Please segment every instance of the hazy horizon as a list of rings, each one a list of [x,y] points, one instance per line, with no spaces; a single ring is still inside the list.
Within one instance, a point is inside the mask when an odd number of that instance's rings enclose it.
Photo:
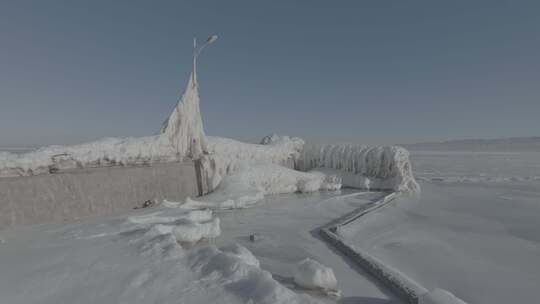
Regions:
[[[214,33],[220,36],[217,42],[204,51],[200,59],[199,74],[202,113],[207,134],[253,141],[271,133],[298,136],[311,140],[336,142],[351,141],[372,144],[405,144],[452,140],[538,136],[540,105],[540,40],[540,21],[537,15],[540,4],[530,1],[504,2],[478,1],[383,3],[379,1],[330,3],[321,1],[303,2],[254,3],[247,1],[216,2],[196,1],[148,3],[96,1],[89,3],[27,1],[0,3],[0,107],[0,147],[33,147],[54,144],[71,144],[112,136],[138,136],[155,134],[179,98],[191,69],[191,38],[196,35],[201,40]]]

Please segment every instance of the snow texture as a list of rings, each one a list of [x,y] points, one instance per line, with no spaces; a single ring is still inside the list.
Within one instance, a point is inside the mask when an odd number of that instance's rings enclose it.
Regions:
[[[272,275],[267,271],[260,269],[259,262],[251,252],[238,244],[234,244],[220,248],[213,246],[208,246],[195,250],[190,256],[191,269],[195,272],[200,273],[204,281],[214,281],[223,282],[226,289],[235,294],[246,303],[274,304],[297,303],[320,303],[320,302],[306,295],[299,295],[288,289],[273,279]]]
[[[3,232],[0,253],[0,292],[3,303],[47,304],[66,303],[88,304],[93,303],[191,303],[195,304],[216,303],[230,304],[251,303],[279,304],[292,303],[322,303],[307,295],[297,294],[274,280],[270,273],[260,268],[258,259],[244,247],[229,243],[220,248],[201,242],[195,246],[183,246],[187,234],[190,241],[196,241],[202,236],[212,238],[218,233],[201,227],[208,223],[219,223],[210,210],[188,210],[178,204],[167,202],[151,210],[139,210],[127,216],[92,218],[79,223],[33,227],[15,232]],[[193,233],[193,227],[200,228],[198,233]]]
[[[343,254],[351,259],[358,265],[382,282],[409,303],[417,303],[419,296],[429,291],[415,281],[391,266],[366,252],[360,248],[350,244],[342,237],[341,233],[342,227],[351,223],[362,222],[360,218],[368,215],[375,211],[381,209],[395,199],[399,193],[393,192],[370,204],[364,205],[349,213],[331,222],[320,230],[320,234],[327,242],[331,244]]]
[[[142,227],[147,227],[148,231],[147,234],[155,236],[166,235],[172,235],[179,243],[195,243],[203,239],[210,239],[218,237],[221,233],[219,217],[214,217],[212,210],[192,210],[183,206],[171,207],[177,210],[170,215],[161,211],[151,213],[143,215],[133,216],[128,217],[126,221],[128,223],[138,225]],[[164,208],[171,208],[170,205],[165,205]]]
[[[298,166],[301,170],[306,171],[316,169],[326,173],[335,174],[341,177],[344,186],[366,189],[390,190],[409,193],[416,193],[420,191],[420,187],[416,182],[413,175],[408,151],[403,148],[396,146],[387,146],[371,147],[360,145],[345,145],[305,145]]]
[[[466,303],[451,293],[447,291],[442,289],[436,288],[430,292],[423,295],[419,300],[419,304],[466,304]]]
[[[310,289],[337,290],[337,281],[333,271],[331,268],[327,267],[316,261],[309,258],[307,258],[298,263],[296,272],[294,278],[295,283],[302,287]]]
[[[190,75],[188,84],[182,97],[167,120],[164,123],[161,130],[161,136],[166,137],[176,152],[180,157],[187,156],[194,158],[200,157],[198,156],[208,150],[200,110],[200,102],[197,83],[193,81],[193,77]]]
[[[185,157],[196,157],[207,150],[205,136],[200,113],[198,89],[190,76],[185,92],[165,123],[158,135],[136,138],[132,137],[122,138],[105,138],[97,141],[71,146],[52,146],[41,148],[35,151],[19,154],[4,152],[0,152],[0,177],[19,176],[26,176],[47,173],[57,169],[63,169],[120,165],[133,165],[148,164],[154,162],[167,162],[181,160]]]
[[[225,176],[234,174],[242,164],[263,162],[281,165],[288,167],[294,167],[295,160],[299,157],[301,151],[304,143],[300,138],[290,137],[286,136],[280,137],[275,136],[273,141],[263,145],[245,143],[230,139],[208,136],[208,142],[209,154],[202,155],[200,159],[203,174],[202,180],[209,192],[217,188]]]
[[[466,302],[482,304],[509,303],[537,303],[540,283],[540,265],[537,260],[540,255],[540,227],[539,223],[540,207],[540,185],[538,180],[521,178],[505,181],[499,180],[506,176],[524,177],[537,175],[540,170],[540,152],[479,152],[475,151],[411,151],[411,159],[414,164],[415,175],[421,179],[422,195],[415,199],[402,198],[387,208],[372,213],[363,219],[341,227],[338,232],[350,244],[365,251],[396,268],[428,289],[442,288],[451,292]]]
[[[244,208],[256,203],[262,199],[266,194],[278,194],[300,192],[312,192],[320,190],[337,190],[341,188],[341,184],[339,178],[318,172],[301,172],[271,163],[263,162],[258,162],[236,161],[235,166],[234,173],[225,176],[222,181],[213,192],[200,198],[200,200],[186,199],[183,208],[212,208],[225,209]]]

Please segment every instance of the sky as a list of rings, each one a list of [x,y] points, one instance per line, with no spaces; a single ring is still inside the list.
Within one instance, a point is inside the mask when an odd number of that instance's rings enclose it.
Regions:
[[[72,144],[109,136],[139,136],[155,134],[181,95],[190,72],[193,36],[203,40],[213,33],[220,38],[203,51],[199,59],[198,75],[202,114],[207,134],[254,141],[270,133],[298,136],[315,141],[345,141],[370,144],[408,143],[466,138],[489,138],[540,135],[540,1],[180,1],[45,1],[5,0],[0,2],[0,147],[30,147],[54,144]]]

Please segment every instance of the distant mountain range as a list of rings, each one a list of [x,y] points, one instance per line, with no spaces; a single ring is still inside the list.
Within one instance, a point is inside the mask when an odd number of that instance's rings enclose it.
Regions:
[[[482,151],[495,152],[499,151],[506,152],[540,152],[540,137],[516,137],[514,138],[484,139],[474,139],[454,140],[439,142],[430,142],[411,144],[404,144],[402,146],[410,150],[449,151]]]

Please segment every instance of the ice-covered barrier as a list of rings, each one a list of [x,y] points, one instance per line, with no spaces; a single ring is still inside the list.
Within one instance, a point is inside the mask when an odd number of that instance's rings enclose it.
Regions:
[[[52,172],[60,169],[94,167],[122,165],[145,164],[155,162],[167,162],[181,160],[185,157],[196,157],[207,149],[205,136],[199,106],[199,98],[197,85],[190,76],[184,93],[162,128],[159,135],[136,138],[131,137],[123,138],[109,138],[73,146],[49,146],[27,153],[19,154],[0,152],[0,177],[17,176],[26,176]]]
[[[418,303],[421,304],[467,304],[465,302],[446,290],[436,288],[430,292],[425,294],[421,296]]]
[[[294,137],[282,136],[284,137],[274,136],[272,141],[265,144],[253,144],[240,142],[232,139],[208,136],[208,150],[210,154],[201,155],[199,162],[200,166],[200,170],[203,192],[205,194],[210,192],[217,188],[225,176],[234,174],[242,166],[246,164],[267,163],[279,165],[286,167],[293,168],[302,150],[304,143],[302,139]]]
[[[334,145],[305,145],[297,165],[300,170],[307,171],[314,169],[326,173],[335,174],[341,178],[344,186],[365,189],[380,189],[397,191],[411,193],[419,192],[420,188],[416,182],[413,175],[408,151],[402,147],[396,146],[385,146],[371,147],[360,145],[352,145],[348,144]]]

